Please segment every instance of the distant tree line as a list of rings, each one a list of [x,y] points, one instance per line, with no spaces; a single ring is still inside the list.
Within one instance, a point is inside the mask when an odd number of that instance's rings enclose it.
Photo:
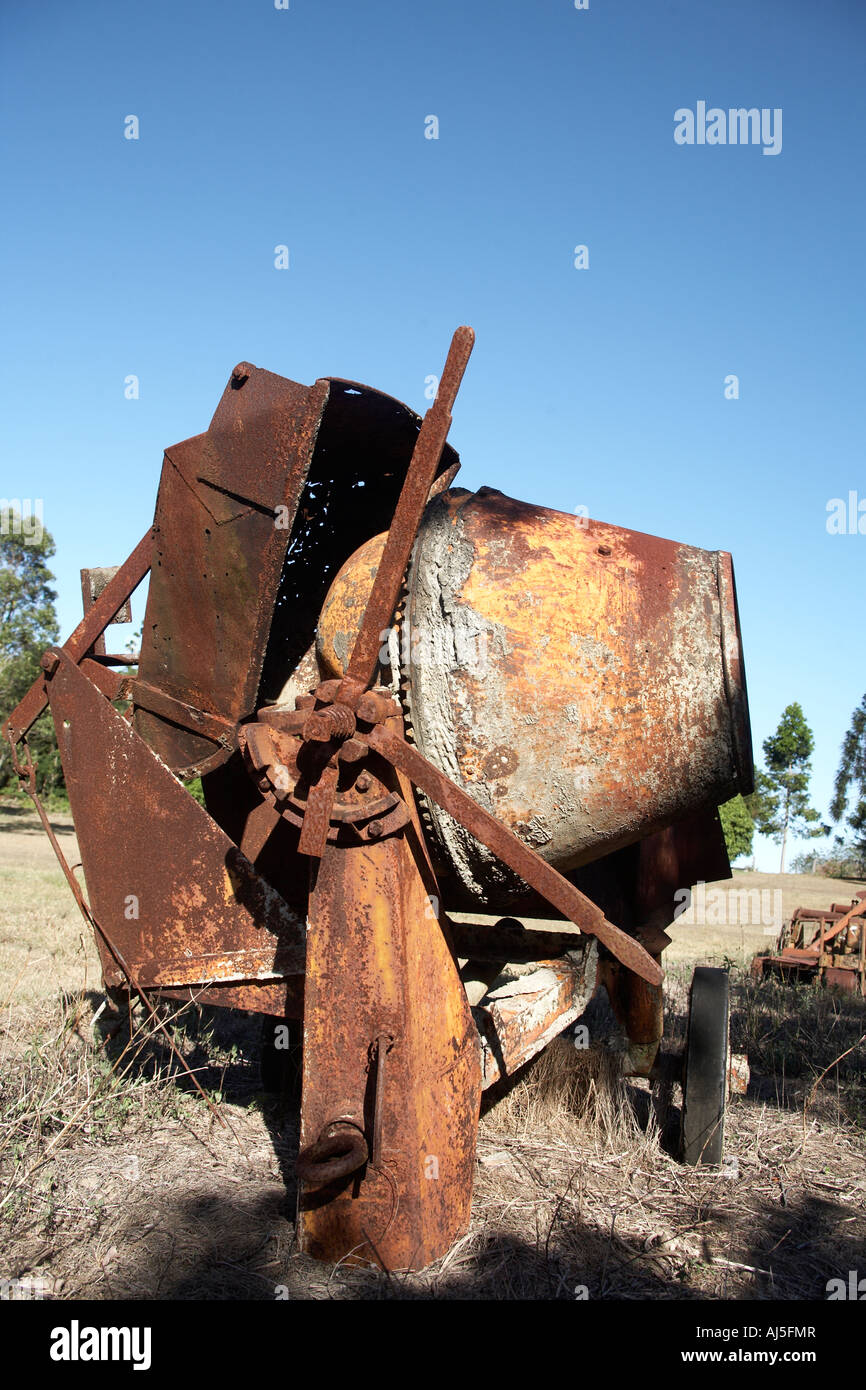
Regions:
[[[34,517],[22,517],[9,506],[0,510],[0,724],[4,721],[40,672],[40,658],[44,649],[58,642],[58,626],[55,609],[56,591],[51,587],[54,579],[47,562],[55,553],[55,544],[51,536]],[[38,791],[49,798],[63,787],[63,776],[51,713],[45,710],[27,737],[35,764]],[[18,786],[9,744],[0,738],[0,790],[12,790]]]
[[[779,872],[785,872],[785,857],[790,840],[823,837],[830,833],[831,826],[822,822],[819,811],[809,805],[809,787],[814,739],[799,703],[793,702],[785,708],[776,731],[763,742],[765,769],[757,771],[755,791],[747,797],[737,797],[719,809],[730,860],[751,853],[755,828],[781,846]],[[794,872],[814,872],[841,877],[866,877],[866,698],[865,694],[844,739],[829,820],[841,826],[831,850],[801,852],[791,863]]]

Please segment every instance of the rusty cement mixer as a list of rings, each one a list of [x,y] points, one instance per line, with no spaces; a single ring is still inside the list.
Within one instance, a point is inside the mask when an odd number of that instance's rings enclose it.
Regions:
[[[65,645],[44,653],[41,677],[3,725],[19,774],[40,808],[25,733],[48,703],[54,720],[86,878],[86,897],[53,841],[71,886],[98,939],[107,990],[198,1001],[259,1012],[269,1020],[269,1058],[287,1037],[302,1049],[298,1235],[313,1256],[418,1270],[443,1254],[468,1225],[481,1092],[511,1077],[604,993],[625,1039],[624,1072],[654,1078],[661,1064],[663,951],[679,888],[730,874],[716,806],[753,785],[748,717],[731,558],[523,503],[486,487],[474,494],[450,487],[460,463],[445,439],[474,334],[456,331],[435,401],[422,422],[401,403],[357,383],[323,378],[308,388],[244,363],[235,368],[208,431],[166,451],[153,527],[121,568],[84,572],[85,617]],[[696,970],[682,1071],[682,1154],[688,1162],[720,1162],[728,1068],[728,995],[724,971]],[[105,651],[104,633],[148,571],[150,579],[138,666]],[[183,785],[201,775],[206,810]]]

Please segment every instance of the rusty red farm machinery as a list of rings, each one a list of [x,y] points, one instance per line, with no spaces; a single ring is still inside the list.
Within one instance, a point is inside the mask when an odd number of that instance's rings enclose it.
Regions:
[[[753,958],[751,972],[756,979],[775,974],[788,981],[806,981],[866,997],[866,889],[860,889],[849,903],[833,903],[827,910],[799,907],[781,930],[775,952],[761,953]]]
[[[370,1261],[390,1269],[421,1268],[445,1252],[469,1221],[477,1127],[483,1089],[509,1078],[604,995],[624,1037],[623,1072],[653,1078],[661,1063],[663,954],[680,887],[730,875],[716,806],[753,785],[748,715],[731,557],[520,502],[486,487],[475,493],[451,487],[460,462],[445,438],[474,334],[456,331],[435,400],[423,421],[394,398],[333,377],[306,387],[245,363],[235,368],[207,432],[166,450],[153,526],[118,570],[84,572],[85,617],[66,643],[44,653],[41,677],[3,726],[21,778],[37,800],[26,730],[50,705],[80,847],[87,896],[54,843],[73,892],[96,933],[107,989],[255,1011],[303,1038],[298,1232],[302,1248],[320,1259]],[[696,971],[683,1064],[683,1155],[689,1162],[720,1162],[728,1064],[728,991],[724,971]],[[149,588],[138,665],[105,652],[104,632],[149,572]],[[201,775],[204,807],[183,785]]]

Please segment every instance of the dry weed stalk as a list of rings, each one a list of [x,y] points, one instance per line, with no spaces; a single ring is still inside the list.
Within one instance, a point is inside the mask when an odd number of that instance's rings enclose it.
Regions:
[[[30,1186],[37,1173],[50,1163],[59,1148],[87,1127],[109,1127],[124,1116],[130,1102],[141,1098],[143,1079],[130,1074],[141,1053],[175,1021],[186,1005],[176,1008],[166,1020],[147,1017],[131,1027],[129,1039],[110,1065],[100,1044],[93,1039],[86,1015],[88,1006],[85,992],[62,998],[59,1017],[34,1036],[18,1065],[4,1082],[0,1077],[0,1212]],[[154,1073],[145,1083],[151,1099],[166,1099],[173,1076],[170,1068],[156,1062]],[[9,1155],[13,1165],[8,1172]]]

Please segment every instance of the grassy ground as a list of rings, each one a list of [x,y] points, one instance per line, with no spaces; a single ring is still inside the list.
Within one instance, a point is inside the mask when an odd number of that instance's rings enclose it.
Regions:
[[[179,1071],[164,1040],[140,1012],[115,1018],[104,1005],[95,953],[40,831],[18,812],[0,811],[0,1278],[41,1278],[56,1299],[246,1299],[415,1299],[569,1299],[584,1288],[591,1299],[822,1299],[829,1279],[866,1267],[866,1104],[863,1000],[773,982],[757,985],[738,968],[753,948],[766,949],[761,924],[677,923],[668,959],[667,1032],[672,1047],[684,1035],[688,982],[694,961],[732,961],[732,1043],[749,1054],[753,1072],[748,1095],[732,1100],[726,1122],[726,1166],[720,1174],[682,1168],[671,1155],[680,1093],[621,1080],[608,1053],[578,1053],[563,1039],[481,1118],[472,1224],[446,1257],[421,1275],[387,1275],[315,1263],[294,1250],[292,1160],[297,1142],[297,1110],[262,1093],[258,1069],[258,1019],[238,1012],[188,1009],[164,1014],[170,1032],[208,1096],[207,1104]],[[785,875],[786,906],[846,899],[853,888]],[[56,817],[67,854],[76,859],[71,829]]]
[[[85,926],[36,814],[24,803],[0,803],[0,1006],[29,1009],[40,1002],[56,998],[59,990],[86,989],[90,984],[98,988],[100,977],[98,955],[90,932]],[[50,815],[50,821],[70,865],[77,864],[80,855],[69,815]]]

